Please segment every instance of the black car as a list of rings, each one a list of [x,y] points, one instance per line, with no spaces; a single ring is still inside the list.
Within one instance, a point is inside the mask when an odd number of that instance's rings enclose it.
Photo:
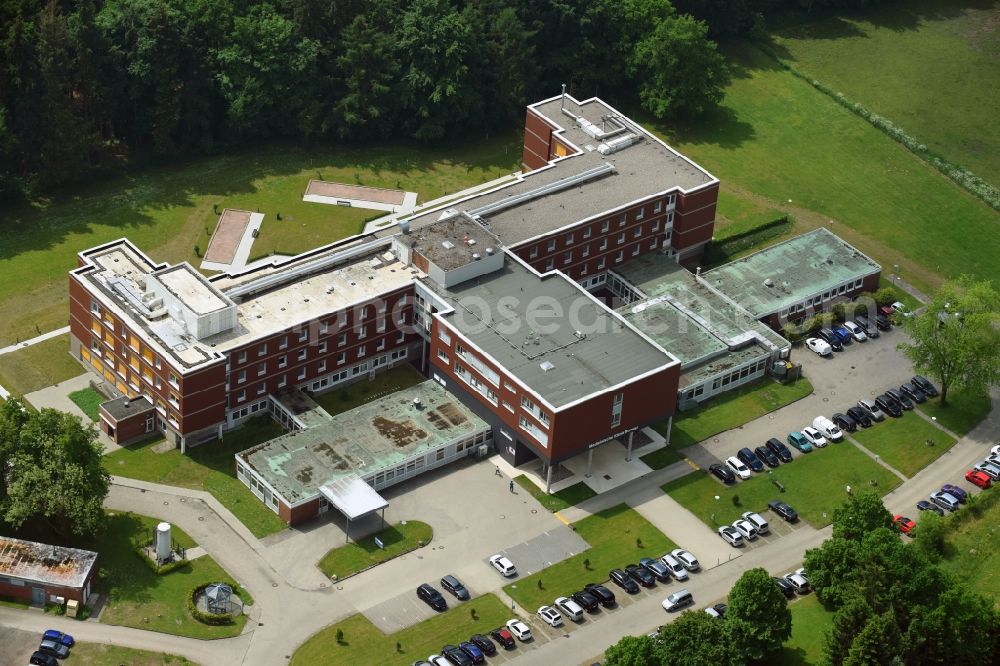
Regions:
[[[880,312],[875,314],[875,319],[877,328],[884,331],[888,331],[892,328],[891,323],[888,317]]]
[[[510,649],[514,648],[516,644],[512,634],[510,632],[506,627],[498,627],[490,631],[490,637],[499,644],[506,649]]]
[[[594,583],[589,583],[585,585],[584,589],[597,597],[600,601],[601,605],[607,608],[615,606],[616,600],[614,593],[606,587],[602,585]]]
[[[914,409],[914,405],[908,396],[895,389],[887,389],[886,394],[892,398],[905,410],[910,410]]]
[[[834,423],[843,431],[848,432],[853,432],[857,430],[859,424],[850,416],[843,413],[834,413],[831,418]]]
[[[873,324],[865,314],[856,315],[853,321],[863,329],[870,339],[878,338],[880,334],[876,325]]]
[[[720,464],[712,464],[709,468],[709,472],[727,485],[735,483],[736,479],[735,474],[728,468]]]
[[[832,330],[825,328],[821,328],[816,335],[828,343],[834,351],[843,351],[843,345],[841,339]]]
[[[599,598],[593,592],[586,590],[582,590],[572,594],[572,599],[575,601],[588,612],[593,612],[597,610],[601,602]]]
[[[36,651],[31,656],[28,664],[40,666],[58,666],[58,660],[53,656],[44,652]]]
[[[927,399],[927,394],[920,388],[910,381],[901,385],[900,390],[903,394],[907,396],[916,403],[924,403]]]
[[[792,462],[793,458],[791,452],[785,444],[776,438],[770,438],[765,444],[766,448],[776,455],[782,462],[787,463]]]
[[[639,559],[639,565],[647,569],[658,581],[663,583],[670,582],[671,578],[668,568],[664,563],[657,559],[647,557]]]
[[[795,590],[791,583],[780,577],[771,577],[775,584],[787,599],[793,599],[796,595]]]
[[[69,649],[66,645],[50,640],[42,640],[36,651],[54,656],[60,659],[66,659],[69,655]]]
[[[868,414],[858,406],[851,406],[846,411],[847,415],[851,417],[857,423],[862,427],[867,428],[872,426],[872,421],[870,415]]]
[[[457,666],[472,666],[474,662],[471,657],[458,647],[454,645],[444,645],[441,650],[441,654],[444,656]]]
[[[630,576],[620,569],[614,569],[609,572],[610,580],[630,594],[634,594],[639,592],[639,585]]]
[[[916,503],[916,507],[921,511],[930,511],[936,513],[940,516],[945,516],[944,510],[940,507],[927,500],[921,500]]]
[[[754,453],[768,466],[772,468],[778,467],[780,463],[778,457],[772,452],[764,446],[759,446],[754,449]]]
[[[768,503],[768,507],[787,522],[791,523],[798,521],[798,514],[791,506],[784,502],[777,500],[773,500]]]
[[[478,647],[485,655],[490,656],[496,653],[496,646],[488,637],[482,634],[475,634],[470,637],[469,641]]]
[[[881,394],[876,397],[874,402],[879,409],[893,417],[897,418],[902,416],[902,408],[896,401],[886,394]]]
[[[435,610],[439,611],[443,611],[447,609],[447,603],[441,594],[429,584],[424,583],[417,588],[417,596]]]
[[[728,605],[724,603],[717,603],[704,611],[711,616],[718,619],[722,619],[725,615],[728,608]]]
[[[929,397],[937,397],[939,394],[935,386],[928,380],[925,377],[917,375],[917,376],[912,377],[912,382]]]
[[[441,587],[452,594],[460,600],[468,600],[470,596],[469,592],[459,580],[454,575],[445,575],[440,581]]]
[[[645,587],[651,587],[655,586],[656,580],[655,576],[645,567],[635,564],[629,564],[624,569],[626,573],[638,582]]]
[[[754,472],[759,473],[764,471],[764,464],[749,448],[745,447],[738,451],[737,458],[746,465]]]

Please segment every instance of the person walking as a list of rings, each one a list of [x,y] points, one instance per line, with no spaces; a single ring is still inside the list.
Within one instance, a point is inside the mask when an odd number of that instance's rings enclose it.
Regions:
[[[512,479],[509,484],[509,489],[511,493],[514,493],[514,483]]]
[[[497,464],[495,471],[495,476],[501,476],[501,472],[499,467]]]

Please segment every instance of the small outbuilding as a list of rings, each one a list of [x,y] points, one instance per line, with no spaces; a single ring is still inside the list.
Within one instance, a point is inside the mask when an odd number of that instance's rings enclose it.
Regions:
[[[144,397],[133,397],[123,396],[101,404],[99,408],[99,428],[117,444],[123,446],[152,436],[155,432],[155,412],[154,407],[150,401]]]
[[[51,545],[0,536],[0,595],[24,600],[39,605],[74,600],[81,604],[85,603],[90,594],[92,580],[96,572],[97,552]]]

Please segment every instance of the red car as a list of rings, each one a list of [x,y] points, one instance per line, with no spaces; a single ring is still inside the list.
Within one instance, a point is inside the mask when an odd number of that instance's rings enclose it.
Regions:
[[[977,470],[968,470],[965,475],[965,479],[971,483],[983,489],[986,489],[990,487],[992,482],[991,478],[984,472]]]
[[[894,515],[894,522],[903,534],[909,535],[916,526],[916,523],[909,518],[901,515]]]

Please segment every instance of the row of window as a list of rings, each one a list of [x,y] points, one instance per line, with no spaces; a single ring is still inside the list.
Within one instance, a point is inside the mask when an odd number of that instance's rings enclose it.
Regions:
[[[614,256],[613,265],[617,265],[625,261],[626,255],[625,250],[619,250]],[[546,260],[542,268],[542,272],[549,272],[555,269],[555,261],[551,258]],[[629,254],[630,257],[637,257],[642,251],[642,243],[635,243],[632,248]],[[596,263],[596,270],[600,271],[605,269],[607,265],[606,258],[602,256]],[[659,246],[659,237],[650,240],[648,251],[655,251]],[[563,265],[571,264],[573,260],[573,252],[567,252],[563,261]],[[585,264],[580,267],[580,275],[583,276],[587,275],[589,271],[589,264]]]
[[[620,246],[625,244],[628,238],[639,239],[645,236],[657,234],[661,227],[661,220],[656,220],[649,225],[648,231],[644,233],[644,225],[637,225],[630,233],[625,231],[619,232],[616,239],[616,244]],[[563,236],[564,246],[568,248],[575,243],[576,231],[571,231]],[[557,238],[552,237],[544,245],[549,255],[557,250]],[[528,254],[528,259],[534,259],[538,257],[543,244],[539,243],[531,247]],[[609,244],[609,237],[604,237],[597,244],[597,252],[606,251]],[[585,243],[581,249],[581,257],[589,256],[591,249],[591,243]],[[568,249],[563,256],[564,263],[571,263],[573,252]],[[667,231],[669,235],[671,225],[673,221],[673,211],[666,218]],[[589,231],[592,227],[586,227],[582,238],[586,239],[590,238]],[[607,232],[608,228],[602,227],[602,233]],[[605,221],[604,226],[608,226],[609,222]]]
[[[750,378],[755,378],[766,370],[768,359],[764,359],[752,364],[732,371],[721,377],[718,377],[713,380],[712,389],[715,390],[725,387],[731,384],[739,383]]]
[[[860,289],[863,283],[863,279],[856,279],[825,291],[809,298],[802,302],[781,310],[779,315],[784,316],[801,312],[809,308],[820,304],[832,298],[846,294],[849,291]]]
[[[162,370],[163,365],[160,357],[147,345],[143,345],[138,336],[128,330],[124,324],[120,324],[117,339],[115,333],[115,319],[105,312],[102,318],[99,305],[92,300],[91,311],[94,317],[90,326],[94,337],[91,344],[91,351],[102,356],[101,343],[131,366],[135,371],[140,372],[140,358],[146,367],[141,372],[150,378],[149,383],[153,385],[153,369]],[[179,388],[179,378],[172,372],[168,372],[168,381],[174,388]],[[160,389],[160,378],[156,377],[155,382],[156,388]]]

